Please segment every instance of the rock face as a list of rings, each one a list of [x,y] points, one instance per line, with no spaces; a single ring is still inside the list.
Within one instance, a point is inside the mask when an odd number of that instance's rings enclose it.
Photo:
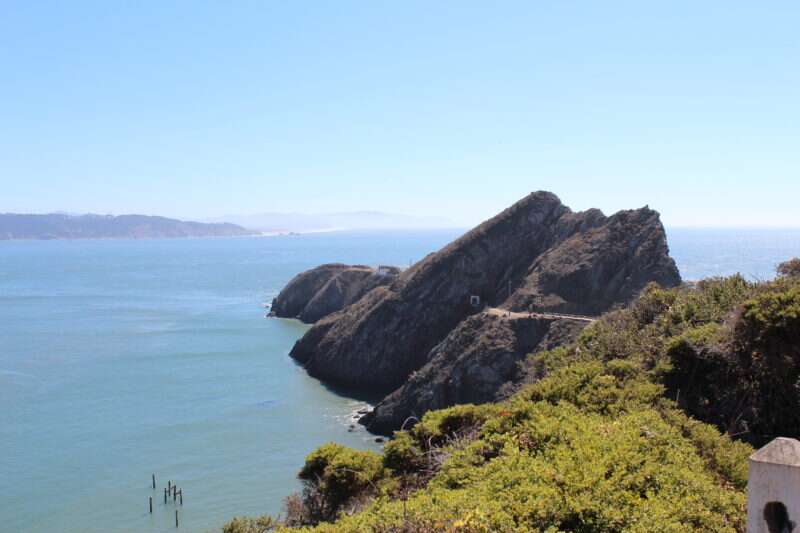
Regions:
[[[564,319],[534,317],[510,318],[492,315],[485,312],[466,318],[440,343],[431,350],[429,362],[411,375],[406,383],[383,399],[372,411],[359,420],[373,432],[387,434],[403,425],[409,417],[420,418],[426,411],[466,403],[483,403],[499,400],[505,390],[511,388],[520,377],[519,363],[529,354],[571,342],[585,326],[586,322]]]
[[[440,407],[461,401],[488,401],[512,375],[510,368],[526,354],[552,342],[547,339],[563,328],[575,329],[536,319],[504,325],[474,306],[477,296],[481,305],[512,310],[593,315],[629,301],[650,281],[669,287],[680,283],[679,271],[669,256],[665,233],[657,212],[646,208],[620,212],[607,218],[597,209],[574,213],[550,192],[535,192],[397,276],[390,284],[374,288],[350,305],[321,319],[298,341],[290,354],[314,376],[335,384],[388,394],[401,387],[364,420],[371,429],[385,431],[412,414],[419,416],[434,405]]]
[[[275,316],[285,318],[297,318],[307,323],[313,323],[336,311],[358,300],[368,292],[377,287],[388,284],[398,276],[400,271],[394,267],[381,267],[377,269],[361,265],[326,264],[302,273],[293,278],[273,301],[270,312]]]

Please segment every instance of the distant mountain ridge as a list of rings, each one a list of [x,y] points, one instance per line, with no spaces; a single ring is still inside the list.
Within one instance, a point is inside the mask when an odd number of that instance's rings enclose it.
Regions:
[[[404,229],[427,229],[450,228],[458,227],[457,224],[443,217],[406,215],[373,211],[360,211],[356,212],[347,212],[320,214],[292,213],[265,213],[246,215],[229,215],[205,220],[209,222],[230,222],[246,228],[263,232],[296,232],[300,233],[320,231],[349,230]]]
[[[89,239],[122,238],[142,239],[147,238],[219,237],[253,235],[257,233],[232,223],[204,223],[180,220],[157,216],[135,215],[122,215],[118,216],[89,214],[83,215],[72,215],[59,213],[47,214],[24,214],[0,213],[0,240],[31,239]]]

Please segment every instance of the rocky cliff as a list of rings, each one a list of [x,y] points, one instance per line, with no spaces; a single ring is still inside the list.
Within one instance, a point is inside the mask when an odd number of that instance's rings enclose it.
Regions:
[[[297,318],[307,323],[312,323],[355,302],[374,288],[388,284],[398,276],[400,271],[394,267],[381,267],[377,269],[361,265],[325,264],[295,276],[273,301],[271,308],[271,315],[284,318]]]
[[[428,363],[410,376],[407,382],[386,397],[369,413],[359,421],[374,432],[388,434],[402,426],[410,416],[412,422],[429,410],[467,403],[477,404],[500,400],[512,389],[520,378],[520,364],[528,354],[570,343],[588,322],[567,319],[547,318],[536,316],[508,317],[483,312],[465,319],[440,343],[431,350]]]
[[[630,300],[651,280],[665,286],[676,286],[681,279],[668,251],[665,233],[657,212],[646,207],[605,217],[598,209],[574,213],[550,192],[535,192],[402,273],[389,284],[372,289],[350,305],[319,320],[293,348],[292,354],[312,375],[331,383],[390,394],[364,422],[372,429],[386,432],[410,415],[418,416],[435,404],[439,408],[459,401],[488,401],[513,374],[512,365],[537,347],[552,344],[548,338],[570,338],[580,326],[554,325],[559,320],[535,318],[500,323],[491,313],[478,314],[483,306],[526,312],[596,314]]]

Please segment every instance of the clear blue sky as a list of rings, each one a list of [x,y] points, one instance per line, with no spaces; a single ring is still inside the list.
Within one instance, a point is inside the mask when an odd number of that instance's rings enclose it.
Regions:
[[[269,211],[325,212],[369,209],[422,215],[439,214],[467,224],[487,217],[532,190],[551,189],[575,210],[596,206],[607,212],[647,204],[659,210],[668,225],[800,226],[800,2],[640,2],[469,2],[463,1],[159,2],[3,2],[0,26],[0,212],[140,212],[192,218]]]

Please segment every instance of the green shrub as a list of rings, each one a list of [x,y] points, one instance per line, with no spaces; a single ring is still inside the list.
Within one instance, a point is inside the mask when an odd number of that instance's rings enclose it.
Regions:
[[[655,283],[650,283],[642,292],[639,297],[631,307],[631,311],[638,324],[642,326],[653,323],[673,305],[678,295],[677,290],[664,289]]]
[[[333,519],[345,504],[368,493],[377,493],[378,483],[386,476],[381,456],[372,452],[354,450],[335,443],[329,443],[318,448],[307,457],[304,465],[297,476],[306,483],[306,500],[317,511],[311,514],[322,519]],[[320,501],[311,502],[312,498]]]
[[[697,283],[694,289],[679,289],[676,293],[676,299],[661,319],[665,334],[672,335],[680,334],[684,329],[694,327],[712,322],[722,322],[739,305],[745,300],[753,296],[759,289],[758,284],[749,282],[740,275],[738,274],[725,278],[717,277],[704,279]]]
[[[765,292],[745,302],[734,328],[733,346],[741,376],[739,380],[747,389],[749,401],[747,406],[753,432],[762,436],[762,443],[776,434],[787,436],[800,436],[800,395],[798,389],[800,382],[800,284],[790,284],[779,289]]]
[[[604,365],[600,362],[590,363],[580,363],[560,369],[541,381],[523,390],[521,394],[531,401],[544,401],[554,404],[567,401],[587,412],[594,412],[613,415],[632,408],[653,405],[662,395],[663,387],[648,380],[643,372],[632,361],[616,360]]]
[[[413,429],[396,433],[381,456],[328,444],[310,455],[300,475],[306,482],[304,510],[324,507],[323,523],[305,530],[319,533],[502,532],[559,533],[744,532],[747,461],[753,447],[730,436],[759,444],[777,434],[800,437],[800,284],[796,277],[784,273],[774,282],[751,283],[740,276],[706,279],[694,285],[669,290],[650,285],[630,308],[609,313],[586,328],[573,344],[529,356],[521,369],[531,384],[502,404],[464,405],[427,413]],[[348,504],[359,499],[361,507]]]
[[[693,444],[698,455],[704,459],[709,469],[716,473],[722,484],[730,484],[740,490],[744,490],[747,484],[748,468],[748,458],[753,452],[753,448],[747,444],[732,439],[726,435],[721,435],[717,429],[710,425],[688,417],[679,410],[668,408],[659,410],[663,419],[674,427],[679,429],[684,437]]]
[[[580,364],[545,379],[537,391],[535,385],[504,404],[484,422],[478,439],[450,455],[430,484],[403,500],[380,497],[359,513],[342,517],[334,523],[321,525],[312,531],[323,533],[426,531],[543,532],[744,532],[745,499],[742,468],[751,449],[744,444],[734,443],[714,430],[654,401],[638,400],[634,391],[641,385],[642,373],[621,361],[609,366]],[[557,391],[557,381],[570,376],[574,392]],[[609,397],[596,392],[610,387],[623,390]],[[608,405],[625,406],[613,411]]]
[[[223,526],[222,533],[267,533],[273,531],[278,525],[277,521],[272,517],[266,516],[255,518],[237,517],[232,520]]]
[[[420,469],[424,461],[424,453],[418,444],[408,431],[400,431],[395,433],[393,439],[388,442],[384,447],[383,454],[383,465],[395,472],[405,473],[417,471]]]
[[[496,410],[496,406],[492,404],[475,405],[471,404],[463,404],[440,410],[428,412],[413,429],[413,433],[418,442],[422,443],[425,448],[443,443],[447,440],[478,427]]]
[[[797,341],[800,340],[800,285],[793,285],[784,290],[766,292],[744,303],[740,321],[737,327],[737,336],[740,343],[740,349],[751,350],[756,350],[759,355],[765,352],[779,352],[786,349],[796,348]]]

